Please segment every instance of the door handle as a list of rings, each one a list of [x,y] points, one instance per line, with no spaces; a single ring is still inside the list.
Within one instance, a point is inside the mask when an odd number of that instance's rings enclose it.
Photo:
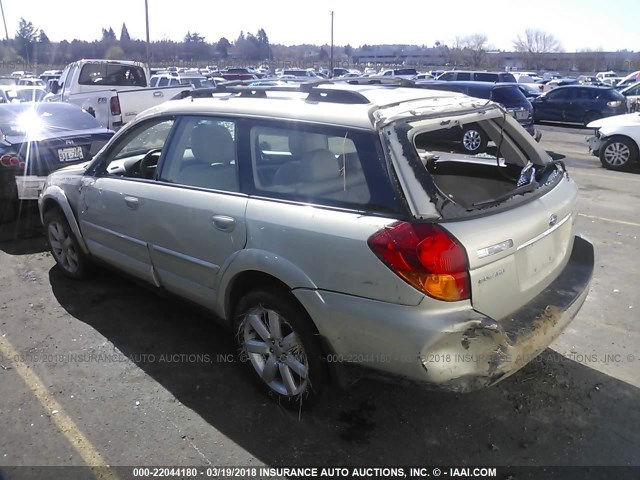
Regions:
[[[221,215],[215,215],[211,218],[216,229],[225,232],[231,232],[234,230],[236,222],[234,218],[229,216]]]
[[[163,96],[163,92],[159,91],[157,91],[153,93],[153,96],[156,97],[161,97]]]
[[[139,202],[138,198],[129,196],[125,196],[124,199],[125,203],[129,209],[133,210],[137,210],[138,206],[139,206]]]

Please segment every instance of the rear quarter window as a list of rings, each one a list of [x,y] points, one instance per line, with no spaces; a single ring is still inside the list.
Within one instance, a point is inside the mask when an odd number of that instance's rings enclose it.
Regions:
[[[498,75],[494,73],[477,72],[474,74],[474,78],[476,81],[493,82],[497,82],[498,80]]]
[[[275,125],[265,123],[252,124],[248,130],[251,157],[250,188],[254,194],[274,198],[328,206],[335,206],[375,212],[398,212],[400,208],[389,179],[378,137],[373,133],[354,131],[337,127],[301,127],[295,124]]]

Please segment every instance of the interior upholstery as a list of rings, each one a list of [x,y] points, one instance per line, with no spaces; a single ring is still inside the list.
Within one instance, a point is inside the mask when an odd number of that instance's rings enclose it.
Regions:
[[[221,125],[209,123],[201,123],[193,129],[191,139],[191,150],[195,159],[182,169],[178,176],[177,182],[188,185],[230,191],[238,191],[238,182],[235,161],[235,143],[228,129]]]

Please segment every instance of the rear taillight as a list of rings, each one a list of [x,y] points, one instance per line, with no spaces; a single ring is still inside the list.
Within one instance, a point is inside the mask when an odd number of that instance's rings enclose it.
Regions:
[[[0,159],[0,165],[4,167],[24,167],[25,163],[20,157],[14,154],[4,154]]]
[[[465,250],[452,236],[438,226],[430,224],[413,224],[406,222],[397,222],[369,237],[368,244],[373,251],[391,270],[417,289],[436,299],[448,301],[464,300],[470,298],[468,262]]]
[[[611,107],[616,108],[622,105],[622,101],[618,100],[616,101],[609,101],[607,102],[607,106]]]
[[[121,109],[118,96],[114,95],[110,100],[110,109],[111,115],[121,115]]]

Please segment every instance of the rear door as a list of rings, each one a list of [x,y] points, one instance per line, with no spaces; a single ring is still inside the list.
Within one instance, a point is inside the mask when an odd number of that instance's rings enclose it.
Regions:
[[[234,253],[244,248],[246,241],[245,211],[248,197],[240,192],[237,169],[237,129],[235,120],[206,116],[185,116],[180,119],[168,148],[164,150],[156,182],[147,185],[138,194],[146,224],[142,239],[148,244],[152,264],[160,284],[168,290],[187,298],[208,308],[214,309],[220,273],[232,260]]]

